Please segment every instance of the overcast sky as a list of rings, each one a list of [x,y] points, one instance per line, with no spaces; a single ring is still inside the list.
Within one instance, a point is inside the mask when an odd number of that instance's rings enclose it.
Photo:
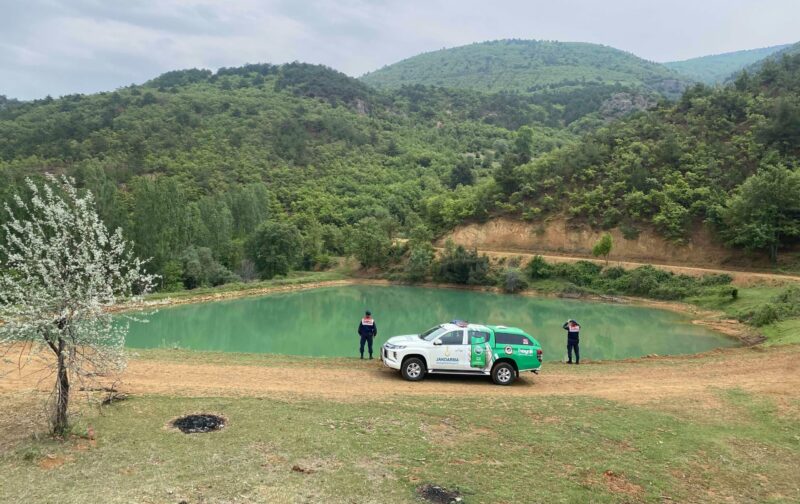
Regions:
[[[800,41],[800,0],[323,0],[0,0],[0,94],[22,99],[110,90],[133,83],[140,83],[169,70],[196,67],[215,68],[259,62],[279,63],[297,60],[324,64],[355,76],[422,52],[492,39],[515,38],[595,42],[630,51],[649,60],[664,61]]]

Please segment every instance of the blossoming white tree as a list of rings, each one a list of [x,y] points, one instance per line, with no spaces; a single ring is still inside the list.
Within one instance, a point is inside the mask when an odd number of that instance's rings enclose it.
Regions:
[[[32,196],[27,204],[17,195],[13,209],[6,204],[7,220],[0,228],[0,342],[6,348],[20,343],[39,342],[38,348],[53,355],[46,361],[55,373],[54,402],[51,418],[51,430],[59,435],[67,429],[71,379],[101,374],[114,369],[122,371],[125,365],[123,347],[128,325],[114,322],[108,308],[152,290],[154,277],[145,272],[142,261],[134,256],[120,229],[111,234],[96,213],[92,194],[80,194],[71,179],[50,177],[40,188],[32,180],[26,180]]]

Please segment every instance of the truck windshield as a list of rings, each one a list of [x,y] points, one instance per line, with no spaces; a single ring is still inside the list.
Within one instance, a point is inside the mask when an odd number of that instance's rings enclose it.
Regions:
[[[437,337],[445,332],[445,329],[441,326],[436,326],[420,334],[419,338],[427,341],[431,341]]]

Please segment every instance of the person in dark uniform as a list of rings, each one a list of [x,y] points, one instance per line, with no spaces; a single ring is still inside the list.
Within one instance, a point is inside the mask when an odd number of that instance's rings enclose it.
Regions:
[[[576,321],[571,319],[564,324],[563,327],[567,332],[567,343],[568,359],[567,364],[572,364],[572,354],[574,348],[575,358],[575,364],[579,364],[580,357],[579,346],[579,338],[580,326]]]
[[[362,318],[358,329],[358,333],[360,337],[360,355],[362,360],[364,357],[364,351],[365,343],[368,343],[369,359],[373,359],[373,340],[377,333],[377,328],[374,319],[373,319],[370,311],[366,311],[365,316]]]

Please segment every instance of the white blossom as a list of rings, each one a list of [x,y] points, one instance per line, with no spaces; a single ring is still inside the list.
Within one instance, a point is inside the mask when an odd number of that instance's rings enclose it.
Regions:
[[[144,262],[134,256],[130,244],[125,241],[119,228],[111,234],[95,212],[93,196],[88,192],[80,193],[70,178],[49,176],[46,183],[39,187],[31,179],[25,180],[32,195],[28,203],[15,196],[13,207],[5,205],[7,220],[0,228],[0,347],[7,350],[20,342],[37,341],[44,344],[37,347],[52,351],[50,362],[57,374],[56,385],[57,408],[65,410],[54,414],[54,430],[66,428],[65,417],[58,419],[58,413],[66,415],[69,387],[62,378],[91,376],[115,370],[121,371],[125,365],[123,347],[128,328],[126,323],[115,322],[109,308],[126,301],[133,301],[153,288],[155,277],[145,272]]]

